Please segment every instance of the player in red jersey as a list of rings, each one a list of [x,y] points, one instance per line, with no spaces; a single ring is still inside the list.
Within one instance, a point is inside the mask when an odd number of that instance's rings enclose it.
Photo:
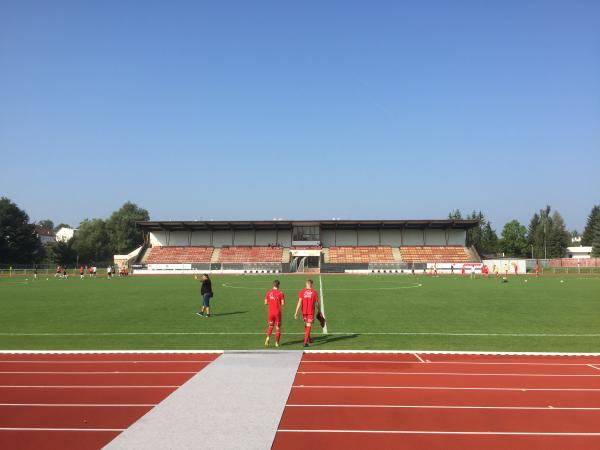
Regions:
[[[306,287],[300,291],[298,301],[295,312],[294,318],[297,319],[300,308],[302,308],[303,319],[305,324],[304,347],[307,347],[310,342],[310,331],[316,315],[316,309],[319,309],[319,297],[317,291],[313,289],[313,281],[309,279],[306,282]]]
[[[276,336],[275,346],[279,347],[281,332],[281,325],[282,321],[281,308],[285,303],[285,297],[279,288],[280,284],[279,280],[274,280],[272,289],[265,294],[265,305],[268,305],[268,327],[265,342],[265,346],[269,346],[269,343],[274,325],[276,329]]]

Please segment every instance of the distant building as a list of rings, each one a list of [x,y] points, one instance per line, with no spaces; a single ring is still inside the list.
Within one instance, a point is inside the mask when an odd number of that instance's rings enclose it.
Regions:
[[[572,244],[576,244],[581,245],[582,236],[572,236],[571,239]]]
[[[53,230],[47,228],[39,227],[41,226],[36,226],[35,228],[37,236],[43,246],[47,245],[52,242],[56,242],[56,235]]]
[[[566,253],[567,253],[566,258],[582,259],[587,259],[591,258],[592,246],[577,246],[575,247],[568,247]]]
[[[75,229],[70,228],[66,227],[61,227],[56,233],[56,241],[67,242],[73,238],[74,234],[77,230]]]

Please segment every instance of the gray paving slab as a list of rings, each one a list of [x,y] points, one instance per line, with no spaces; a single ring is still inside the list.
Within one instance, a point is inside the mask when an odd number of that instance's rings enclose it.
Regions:
[[[195,376],[105,447],[110,450],[154,449],[158,450],[177,449],[250,449],[265,450],[271,447],[282,414],[302,355],[302,351],[265,351],[261,352],[226,352]]]

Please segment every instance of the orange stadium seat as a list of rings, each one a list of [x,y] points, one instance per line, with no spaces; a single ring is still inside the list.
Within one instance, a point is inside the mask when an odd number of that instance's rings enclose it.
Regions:
[[[335,263],[391,263],[395,262],[391,247],[381,246],[347,247],[331,247],[329,250],[329,263]]]
[[[213,247],[208,247],[172,246],[155,246],[148,250],[150,253],[146,261],[149,264],[172,264],[195,263],[210,263],[213,252]]]
[[[219,262],[224,263],[249,263],[272,262],[277,262],[281,263],[283,254],[283,248],[279,247],[224,247],[220,249]]]
[[[468,251],[465,247],[459,246],[405,246],[400,248],[402,260],[408,263],[432,263],[436,262],[445,263],[463,263],[470,262],[470,256]]]

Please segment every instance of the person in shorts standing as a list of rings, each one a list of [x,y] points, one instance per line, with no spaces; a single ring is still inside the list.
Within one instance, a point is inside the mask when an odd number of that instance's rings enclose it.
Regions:
[[[203,302],[201,310],[197,314],[203,317],[210,318],[210,300],[213,296],[212,284],[208,274],[202,274],[202,283],[200,292]]]

